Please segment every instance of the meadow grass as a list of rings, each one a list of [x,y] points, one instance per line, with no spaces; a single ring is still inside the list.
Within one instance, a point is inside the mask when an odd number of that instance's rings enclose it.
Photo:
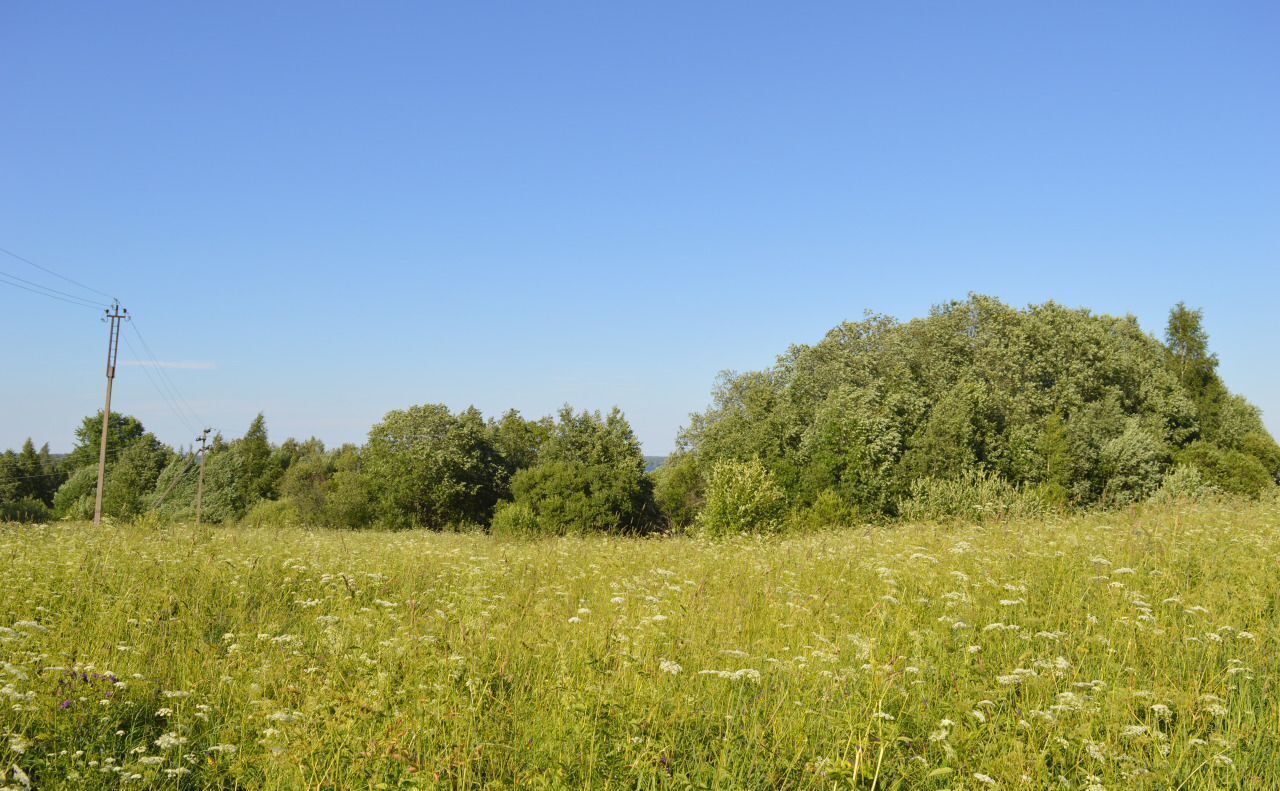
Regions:
[[[1280,788],[1280,504],[1220,505],[994,525],[906,525],[840,529],[794,538],[729,540],[580,538],[517,542],[476,535],[62,524],[0,527],[4,573],[0,591],[0,784],[16,788],[718,788]]]

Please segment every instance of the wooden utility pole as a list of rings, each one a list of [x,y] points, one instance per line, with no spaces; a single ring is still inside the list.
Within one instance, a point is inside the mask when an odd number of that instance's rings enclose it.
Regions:
[[[201,435],[195,438],[200,444],[199,457],[199,471],[196,504],[196,511],[195,522],[198,527],[201,522],[201,517],[203,486],[205,466],[205,460],[207,449],[207,437],[212,429],[206,428]]]
[[[109,321],[109,342],[106,372],[107,381],[105,409],[103,414],[94,515],[94,525],[101,525],[107,448],[112,389],[117,361],[121,320],[128,320],[128,312],[120,307],[118,301],[113,303],[111,309],[104,311],[103,321]]]

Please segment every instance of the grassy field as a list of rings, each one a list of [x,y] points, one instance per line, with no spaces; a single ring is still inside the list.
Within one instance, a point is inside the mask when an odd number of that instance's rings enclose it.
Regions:
[[[1280,504],[1212,506],[995,526],[914,526],[839,530],[787,540],[591,539],[503,542],[484,536],[57,525],[0,527],[4,572],[0,593],[0,768],[9,787],[312,788],[1140,788],[1280,788]]]

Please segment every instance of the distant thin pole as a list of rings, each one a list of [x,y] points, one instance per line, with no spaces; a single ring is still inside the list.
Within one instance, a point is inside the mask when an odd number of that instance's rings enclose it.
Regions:
[[[101,525],[109,422],[113,381],[115,376],[120,334],[120,321],[128,319],[128,311],[121,308],[118,302],[113,302],[112,307],[104,312],[104,321],[109,321],[109,341],[106,372],[107,383],[101,435],[94,517],[94,525]]]
[[[196,437],[196,441],[200,443],[199,458],[199,470],[195,517],[195,522],[198,527],[201,522],[202,500],[205,466],[205,458],[207,454],[207,437],[212,429],[206,428],[200,436]]]

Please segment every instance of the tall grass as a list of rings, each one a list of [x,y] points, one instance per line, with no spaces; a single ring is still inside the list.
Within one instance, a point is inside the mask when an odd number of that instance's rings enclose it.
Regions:
[[[793,539],[563,539],[506,542],[480,535],[165,527],[15,526],[0,528],[4,575],[0,591],[0,786],[45,788],[987,788],[1272,788],[1280,786],[1280,505],[1184,505],[1180,509],[980,526],[906,526],[835,530]]]

